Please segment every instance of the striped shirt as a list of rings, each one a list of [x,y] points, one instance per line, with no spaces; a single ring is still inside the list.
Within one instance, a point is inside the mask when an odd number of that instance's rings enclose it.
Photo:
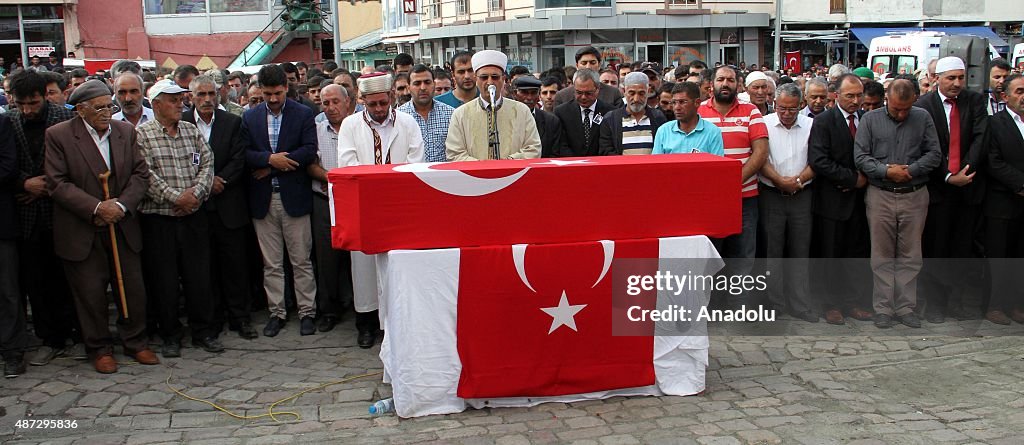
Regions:
[[[210,147],[196,126],[186,121],[178,121],[176,136],[171,137],[156,119],[136,127],[141,152],[150,168],[151,176],[149,188],[138,209],[141,213],[174,216],[174,203],[187,188],[194,187],[194,193],[199,202],[203,202],[207,199],[212,188],[214,173],[214,159]]]
[[[397,111],[405,113],[413,117],[420,129],[424,143],[424,162],[446,162],[446,139],[451,118],[454,108],[435,99],[431,110],[425,120],[416,110],[412,100],[398,107]]]
[[[329,121],[325,120],[315,124],[317,134],[319,163],[322,168],[329,171],[338,167],[338,134]],[[317,180],[312,180],[312,190],[321,195],[326,195],[322,188],[321,182]]]
[[[626,114],[622,119],[622,146],[624,155],[643,154],[651,154],[654,144],[654,129],[650,119],[645,115],[638,122],[631,114]]]
[[[740,160],[744,165],[749,159],[752,152],[752,141],[768,137],[768,131],[761,114],[757,107],[753,104],[736,100],[733,106],[724,116],[717,111],[711,98],[702,103],[698,110],[699,115],[704,119],[716,125],[722,132],[724,148],[726,157]],[[755,172],[747,181],[742,184],[742,194],[744,198],[758,195],[758,176]]]

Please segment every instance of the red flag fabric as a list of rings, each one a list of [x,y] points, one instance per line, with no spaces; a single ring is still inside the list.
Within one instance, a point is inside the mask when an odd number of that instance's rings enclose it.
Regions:
[[[649,274],[656,270],[660,244],[656,239],[544,245],[495,246],[463,249],[459,269],[457,324],[458,353],[463,367],[458,387],[458,396],[464,398],[551,396],[652,385],[656,382],[653,361],[653,324],[644,336],[612,336],[612,273],[608,272],[613,259],[646,258],[651,260],[628,263]],[[656,294],[649,292],[629,301],[653,309]]]
[[[791,51],[785,52],[785,61],[784,65],[787,70],[791,69],[795,72],[799,73],[802,69],[802,58],[801,51],[797,50],[798,51]]]
[[[335,248],[359,251],[370,254],[399,249],[418,249],[502,245],[517,243],[571,243],[584,240],[633,239],[696,235],[724,237],[742,230],[739,188],[741,162],[709,154],[668,154],[653,156],[613,156],[601,157],[357,166],[334,169],[329,174],[332,215],[332,241]]]

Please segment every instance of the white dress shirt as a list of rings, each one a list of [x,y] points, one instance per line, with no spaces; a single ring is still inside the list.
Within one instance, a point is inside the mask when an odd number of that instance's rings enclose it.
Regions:
[[[109,171],[111,167],[110,154],[110,149],[109,138],[112,132],[110,128],[101,136],[92,126],[87,123],[84,125],[94,142]],[[119,202],[115,202],[122,210],[123,212],[127,213],[127,208]],[[93,215],[95,215],[103,201],[101,201],[94,209]]]
[[[1021,134],[1022,138],[1024,138],[1024,120],[1021,115],[1018,114],[1011,109],[1007,108],[1007,112],[1012,116],[1013,120]]]
[[[142,106],[142,110],[141,117],[137,125],[140,125],[147,122],[155,119],[154,111],[150,108]],[[111,116],[111,120],[118,120],[131,123],[122,111],[121,111]]]
[[[807,166],[808,144],[813,119],[803,114],[799,114],[796,121],[792,127],[787,129],[781,122],[777,113],[764,116],[764,122],[767,127],[769,138],[769,154],[768,161],[778,174],[784,177],[798,176]],[[760,175],[760,181],[766,185],[774,187],[773,183],[764,175]],[[806,181],[804,185],[812,183],[810,181]]]
[[[205,139],[209,144],[213,125],[215,121],[215,113],[212,114],[208,125],[200,116],[197,109],[196,111],[195,109],[194,114],[197,128],[198,128]]]

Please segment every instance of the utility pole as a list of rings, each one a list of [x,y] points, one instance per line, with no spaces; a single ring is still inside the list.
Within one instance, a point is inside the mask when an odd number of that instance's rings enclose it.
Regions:
[[[338,4],[338,0],[330,0],[331,6],[331,13],[333,41],[334,51],[333,49],[335,63],[340,67],[341,65],[340,40],[340,26],[338,14],[339,5]]]
[[[774,37],[774,66],[777,71],[783,68],[781,64],[782,54],[781,42],[782,20],[782,0],[775,0],[776,10]]]

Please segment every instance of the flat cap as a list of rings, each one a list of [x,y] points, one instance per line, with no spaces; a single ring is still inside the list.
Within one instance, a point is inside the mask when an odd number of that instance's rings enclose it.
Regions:
[[[73,105],[90,100],[97,97],[104,96],[112,96],[113,93],[106,83],[97,79],[93,79],[86,82],[77,87],[67,100],[68,104]]]
[[[531,75],[525,75],[519,77],[513,81],[514,88],[519,89],[538,89],[542,87],[542,82]]]

